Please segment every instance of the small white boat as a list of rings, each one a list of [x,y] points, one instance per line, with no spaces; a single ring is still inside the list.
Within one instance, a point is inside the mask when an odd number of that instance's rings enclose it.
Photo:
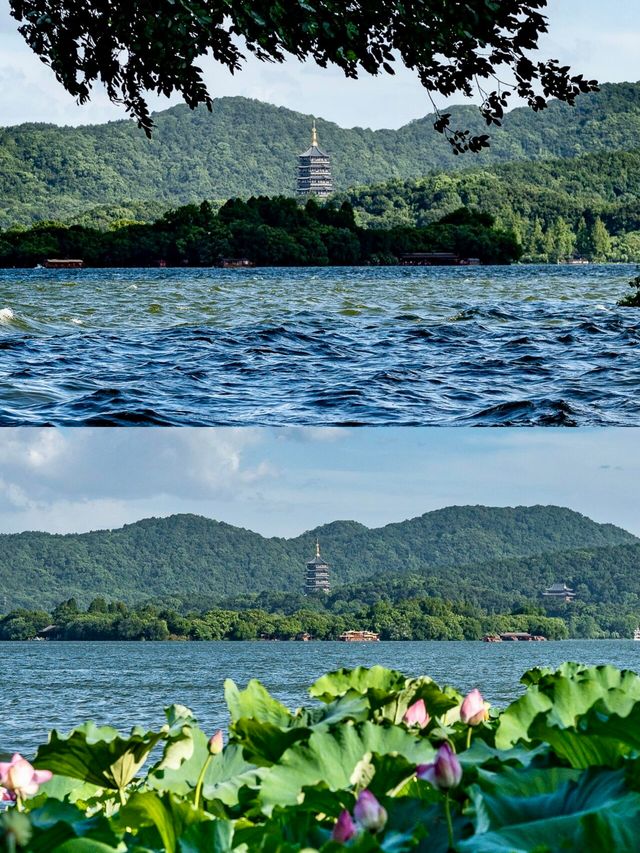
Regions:
[[[635,641],[640,641],[640,627],[639,627],[634,630],[633,639]]]

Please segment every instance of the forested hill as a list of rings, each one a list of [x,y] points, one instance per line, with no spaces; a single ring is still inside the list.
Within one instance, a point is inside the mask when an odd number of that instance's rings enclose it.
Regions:
[[[40,124],[26,124],[0,130],[0,228],[41,219],[68,219],[93,206],[152,201],[162,207],[234,196],[289,193],[293,190],[297,154],[308,146],[311,117],[242,97],[216,99],[212,114],[203,108],[192,112],[183,104],[157,114],[153,139],[149,142],[133,122],[125,121],[74,128]],[[503,128],[494,131],[492,149],[475,157],[454,157],[446,141],[434,131],[432,115],[395,130],[344,129],[319,119],[320,143],[332,154],[336,188],[423,176],[428,172],[521,159],[530,160],[554,157],[572,157],[593,151],[629,149],[640,139],[640,84],[605,84],[600,92],[580,97],[575,108],[556,102],[540,115],[519,107],[507,115]],[[452,107],[453,125],[481,131],[486,130],[475,106]]]
[[[580,549],[582,575],[574,581],[589,585],[591,581],[602,582],[603,572],[622,572],[625,578],[624,593],[635,591],[627,583],[631,559],[638,594],[640,583],[636,570],[640,556],[640,540],[618,527],[598,524],[575,512],[557,507],[486,508],[477,507],[449,507],[414,519],[372,530],[356,522],[338,521],[292,539],[270,538],[191,514],[144,520],[116,530],[64,536],[33,532],[0,536],[0,602],[6,597],[6,606],[51,607],[71,595],[85,603],[98,594],[131,602],[174,595],[186,601],[227,597],[257,591],[301,592],[305,562],[313,555],[316,538],[320,539],[323,555],[331,564],[335,584],[412,572],[442,580],[449,592],[460,581],[515,596],[528,593],[532,584],[539,589],[556,580],[556,555]],[[630,546],[623,567],[611,558],[611,548]],[[571,561],[563,560],[563,571],[568,571]],[[508,560],[515,561],[514,568],[503,568]]]

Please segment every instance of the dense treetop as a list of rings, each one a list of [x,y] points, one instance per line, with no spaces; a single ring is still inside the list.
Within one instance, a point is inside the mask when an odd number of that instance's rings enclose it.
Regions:
[[[197,61],[206,53],[233,72],[240,70],[247,52],[264,61],[282,62],[287,56],[314,61],[323,68],[333,64],[353,79],[363,72],[393,74],[397,59],[415,72],[426,90],[449,96],[457,91],[482,93],[481,114],[487,125],[499,125],[512,90],[538,113],[552,96],[572,104],[579,93],[593,90],[597,85],[554,60],[532,58],[540,35],[547,32],[546,0],[472,0],[463,4],[429,0],[406,3],[399,0],[374,0],[349,4],[336,0],[204,0],[196,4],[159,0],[151,6],[138,0],[97,0],[89,5],[81,0],[10,0],[11,13],[21,24],[19,30],[33,51],[51,67],[60,83],[82,103],[89,99],[95,82],[103,83],[111,100],[122,104],[149,134],[152,123],[145,97],[150,90],[167,96],[178,91],[191,108],[212,102]],[[478,150],[486,145],[487,135],[449,129],[449,114],[443,114],[435,126],[447,135],[455,151]]]
[[[305,563],[314,554],[316,537],[332,567],[334,584],[354,583],[374,579],[378,585],[408,571],[422,577],[422,593],[458,599],[464,596],[502,609],[525,595],[538,599],[542,588],[560,579],[584,587],[583,596],[616,601],[623,595],[640,593],[636,569],[640,552],[640,542],[630,534],[614,526],[597,524],[570,510],[554,507],[506,508],[454,507],[374,530],[354,522],[338,521],[292,539],[266,538],[252,532],[193,515],[179,515],[164,519],[148,519],[116,530],[74,535],[53,535],[35,532],[0,536],[0,596],[7,596],[7,606],[51,607],[71,594],[86,603],[97,594],[120,598],[127,602],[163,597],[179,597],[189,606],[256,592],[283,591],[293,595],[302,589]]]
[[[212,113],[179,106],[157,114],[153,138],[149,141],[128,121],[72,128],[30,123],[0,130],[0,228],[42,219],[69,219],[95,207],[115,206],[111,219],[150,219],[170,206],[236,196],[293,194],[298,153],[308,146],[311,118],[292,111],[241,98],[225,98],[214,101]],[[520,107],[505,115],[503,127],[493,131],[492,148],[472,159],[453,157],[447,145],[432,131],[433,115],[394,130],[343,129],[329,122],[317,121],[322,144],[331,154],[336,189],[345,190],[351,186],[422,177],[434,170],[447,171],[461,167],[482,167],[510,160],[532,160],[578,156],[592,152],[630,149],[640,137],[640,84],[605,84],[601,92],[580,97],[574,108],[555,100],[539,117]],[[452,108],[453,120],[481,132],[481,121],[472,107]]]
[[[496,228],[492,216],[462,208],[438,222],[422,227],[407,226],[388,229],[365,229],[356,225],[352,207],[348,202],[319,204],[311,198],[303,207],[295,199],[283,197],[260,197],[247,200],[231,199],[217,211],[207,202],[171,210],[152,224],[120,223],[108,230],[56,223],[39,223],[28,229],[12,229],[0,234],[0,267],[28,267],[44,264],[48,258],[82,258],[86,266],[211,266],[223,262],[223,258],[240,258],[261,266],[349,265],[397,263],[404,254],[415,252],[450,252],[463,259],[474,258],[484,263],[502,264],[517,260],[521,254],[520,244],[510,231]]]

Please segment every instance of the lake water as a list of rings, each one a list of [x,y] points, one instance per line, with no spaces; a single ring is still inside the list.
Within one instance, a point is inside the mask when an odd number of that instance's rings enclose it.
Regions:
[[[217,270],[0,270],[0,424],[210,425],[309,424],[637,425],[640,421],[640,310],[615,308],[637,270],[631,265],[579,267],[365,268]]]
[[[519,694],[521,673],[534,666],[556,666],[568,659],[593,664],[607,663],[640,671],[640,643],[623,640],[485,644],[478,642],[385,642],[366,644],[278,642],[129,643],[119,642],[0,643],[0,682],[3,686],[0,716],[0,751],[18,750],[31,755],[52,727],[64,732],[88,719],[126,729],[137,723],[156,727],[164,721],[162,707],[177,701],[191,707],[207,732],[228,724],[222,689],[224,678],[231,677],[242,687],[252,676],[260,679],[278,698],[292,708],[307,702],[306,689],[322,673],[344,666],[383,664],[411,675],[429,674],[441,683],[448,683],[466,691],[477,685],[492,703],[503,706]]]

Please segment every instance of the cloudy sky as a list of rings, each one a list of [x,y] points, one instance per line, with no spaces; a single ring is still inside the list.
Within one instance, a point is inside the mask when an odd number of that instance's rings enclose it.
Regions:
[[[300,64],[293,60],[283,65],[270,65],[250,61],[243,72],[233,76],[206,58],[202,64],[210,90],[215,95],[242,95],[324,117],[345,126],[397,127],[430,111],[426,95],[411,72],[401,71],[395,77],[365,78],[349,82],[337,71],[319,69],[312,64]],[[638,47],[640,43],[640,2],[633,0],[549,0],[550,33],[542,43],[542,53],[571,65],[591,78],[613,82],[640,78]],[[17,24],[9,15],[7,0],[0,0],[0,126],[30,121],[42,121],[66,124],[99,122],[122,117],[122,111],[109,103],[102,93],[97,90],[92,103],[81,108],[58,85],[50,72],[28,49],[16,31]],[[165,108],[169,102],[154,99],[155,108]]]
[[[266,535],[293,535],[335,519],[354,519],[374,527],[452,504],[508,505],[550,503],[568,506],[602,522],[614,522],[640,535],[640,439],[639,430],[497,429],[159,429],[0,429],[0,533],[35,529],[64,532],[113,527],[145,517],[189,511],[252,529]]]

